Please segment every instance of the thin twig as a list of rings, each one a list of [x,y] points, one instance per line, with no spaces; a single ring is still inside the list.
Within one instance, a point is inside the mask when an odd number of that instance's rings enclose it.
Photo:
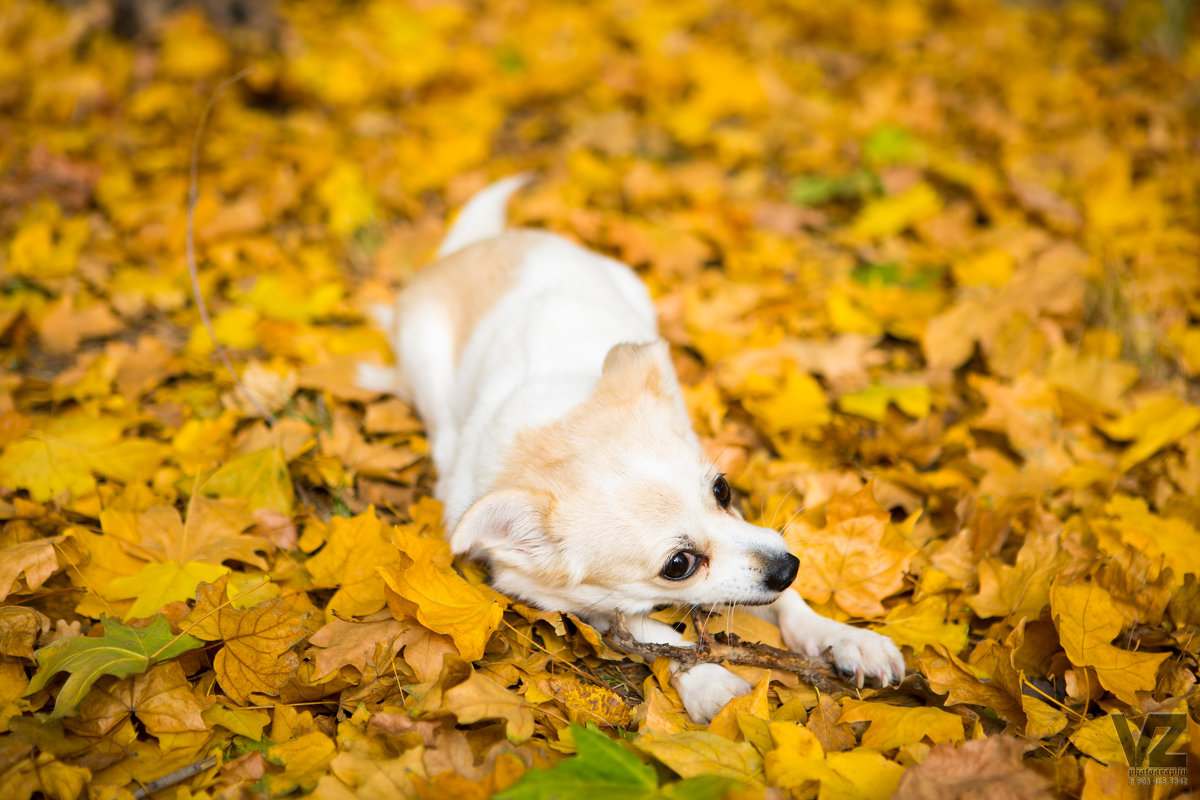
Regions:
[[[227,353],[217,338],[206,303],[201,291],[195,254],[194,235],[194,224],[195,208],[199,199],[198,182],[198,166],[200,145],[209,114],[224,90],[247,75],[253,67],[247,67],[219,84],[209,98],[200,116],[194,135],[191,154],[186,222],[186,258],[191,279],[193,295],[204,326],[212,342],[215,352],[225,366],[235,385],[249,403],[264,419],[269,426],[273,426],[276,421],[274,417],[242,383]]]
[[[217,764],[217,757],[210,757],[184,767],[160,778],[140,786],[131,793],[136,800],[144,800],[160,790],[179,784],[212,767]]]
[[[719,634],[715,636],[709,633],[697,611],[693,610],[692,617],[699,641],[695,646],[681,646],[636,641],[629,631],[623,614],[618,611],[606,637],[611,646],[622,651],[648,658],[664,657],[677,662],[684,668],[703,663],[718,663],[723,661],[736,664],[788,671],[798,675],[802,681],[826,693],[854,691],[837,679],[836,668],[824,658],[806,656],[759,643],[741,641],[733,634]]]

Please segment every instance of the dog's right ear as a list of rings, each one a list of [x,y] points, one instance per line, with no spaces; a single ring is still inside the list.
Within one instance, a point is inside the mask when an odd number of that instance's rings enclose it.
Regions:
[[[538,493],[520,489],[505,489],[491,492],[473,503],[458,522],[450,537],[451,550],[456,554],[468,554],[472,557],[509,563],[538,561],[546,556],[545,514],[549,500]]]

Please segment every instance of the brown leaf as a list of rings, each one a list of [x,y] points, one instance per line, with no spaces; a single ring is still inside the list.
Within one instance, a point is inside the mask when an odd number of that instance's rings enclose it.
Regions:
[[[935,746],[924,762],[908,770],[901,779],[894,800],[1049,800],[1054,797],[1045,778],[1021,765],[1021,757],[1024,748],[1019,740],[1010,737],[995,736],[966,742],[957,748],[950,742]]]
[[[851,725],[838,722],[841,715],[841,707],[835,700],[825,695],[820,695],[817,707],[811,711],[805,727],[814,734],[825,753],[850,750],[858,744]]]
[[[34,659],[34,645],[39,637],[48,633],[50,626],[50,619],[37,610],[20,606],[0,606],[0,655],[29,659]]]
[[[266,601],[248,609],[236,609],[229,604],[226,594],[227,575],[210,584],[200,584],[196,606],[183,623],[184,631],[205,641],[220,641],[224,643],[213,660],[220,686],[235,700],[243,703],[251,692],[274,694],[290,679],[299,665],[299,657],[290,649],[308,634],[302,616],[286,609],[279,599]]]

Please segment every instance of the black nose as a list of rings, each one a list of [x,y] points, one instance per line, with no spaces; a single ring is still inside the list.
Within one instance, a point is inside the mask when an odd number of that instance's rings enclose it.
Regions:
[[[765,586],[772,591],[782,591],[791,585],[797,575],[799,564],[799,560],[789,553],[780,558],[775,558],[767,563],[763,580]]]

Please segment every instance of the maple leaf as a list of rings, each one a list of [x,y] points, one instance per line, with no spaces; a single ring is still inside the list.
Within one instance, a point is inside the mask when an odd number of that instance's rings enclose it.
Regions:
[[[770,732],[776,746],[766,754],[764,761],[767,776],[771,784],[797,792],[819,782],[821,793],[829,796],[881,798],[891,797],[904,769],[875,751],[859,748],[846,752],[823,753],[817,738],[812,732],[796,723],[770,723]]]
[[[960,741],[964,738],[963,717],[933,708],[905,707],[848,698],[843,701],[843,711],[838,721],[845,723],[867,721],[871,723],[862,739],[863,746],[873,750],[884,751],[927,738],[932,742]]]
[[[224,642],[212,661],[220,684],[233,700],[243,703],[251,692],[273,694],[293,676],[299,664],[299,658],[291,648],[308,635],[302,616],[287,609],[279,599],[269,600],[248,609],[234,608],[227,599],[228,576],[224,576],[212,583],[200,583],[195,607],[182,623],[189,633],[202,640]]]
[[[1030,532],[1018,553],[1014,564],[1010,566],[993,557],[986,557],[979,563],[979,593],[966,599],[972,610],[981,617],[1006,616],[1036,618],[1049,602],[1051,582],[1058,573],[1065,559],[1060,550],[1057,535],[1047,532]]]
[[[161,463],[167,450],[159,443],[122,435],[132,422],[106,417],[95,418],[77,414],[60,416],[40,424],[24,438],[8,445],[0,456],[0,485],[28,490],[34,500],[45,502],[67,491],[75,500],[95,492],[97,474],[127,483],[137,480],[148,474]]]
[[[368,615],[378,611],[385,606],[384,581],[378,569],[399,566],[403,557],[392,543],[385,528],[375,515],[374,508],[351,519],[336,517],[331,521],[324,547],[305,563],[305,567],[312,576],[314,586],[338,589],[328,603],[329,610],[341,615],[350,616]]]
[[[227,498],[237,498],[245,500],[248,509],[252,511],[264,508],[290,515],[294,501],[294,490],[285,459],[279,448],[267,448],[254,452],[232,458],[205,480],[198,491],[206,495]]]
[[[801,519],[784,533],[790,550],[800,558],[801,564],[794,588],[807,599],[820,603],[833,599],[847,613],[867,617],[881,616],[885,610],[879,600],[902,589],[904,572],[916,551],[908,545],[899,529],[891,524],[889,515],[874,499],[872,486],[867,485],[856,496],[835,498],[828,507],[825,528],[817,531]]]
[[[315,632],[310,639],[310,643],[319,649],[316,654],[315,663],[316,677],[323,677],[344,666],[351,666],[363,672],[369,660],[375,658],[378,648],[384,647],[394,656],[406,643],[399,637],[410,627],[410,623],[389,618],[383,619],[372,618],[364,620],[332,620]]]
[[[193,599],[199,583],[215,581],[230,570],[221,563],[226,560],[234,560],[260,567],[267,566],[257,552],[268,550],[268,545],[262,538],[240,534],[254,519],[230,504],[195,496],[189,502],[186,524],[174,508],[154,507],[138,512],[106,510],[100,514],[102,528],[126,553],[151,560],[130,573],[104,581],[99,593],[111,600],[135,599],[124,618],[146,617],[172,602]]]
[[[918,654],[928,645],[941,645],[951,652],[958,653],[966,647],[968,638],[968,627],[964,624],[958,624],[947,621],[949,603],[944,597],[930,596],[910,605],[899,605],[889,611],[881,624],[874,629],[889,637],[899,646],[909,646]]]
[[[1123,618],[1108,592],[1092,581],[1067,585],[1057,582],[1051,587],[1050,605],[1055,625],[1059,632],[1064,650],[1074,665],[1093,667],[1102,685],[1128,704],[1137,704],[1137,692],[1154,690],[1157,668],[1170,657],[1170,653],[1139,653],[1115,647],[1111,643],[1121,632]]]
[[[132,628],[112,619],[103,620],[104,635],[97,637],[78,637],[60,640],[36,651],[38,670],[31,680],[27,695],[42,689],[57,672],[68,672],[69,676],[58,694],[52,716],[60,717],[73,713],[96,680],[105,675],[111,675],[119,678],[146,671],[151,665],[171,659],[180,654],[200,647],[202,642],[186,633],[173,635],[165,617],[158,615],[145,628]]]
[[[377,567],[390,592],[386,595],[389,606],[397,616],[415,619],[430,630],[450,636],[462,656],[468,660],[476,660],[481,657],[488,640],[499,624],[504,610],[499,596],[485,587],[474,586],[457,574],[449,564],[449,546],[442,540],[433,540],[427,537],[418,537],[408,546],[417,554],[416,547],[423,547],[427,556],[417,560],[403,552],[399,565]]]

